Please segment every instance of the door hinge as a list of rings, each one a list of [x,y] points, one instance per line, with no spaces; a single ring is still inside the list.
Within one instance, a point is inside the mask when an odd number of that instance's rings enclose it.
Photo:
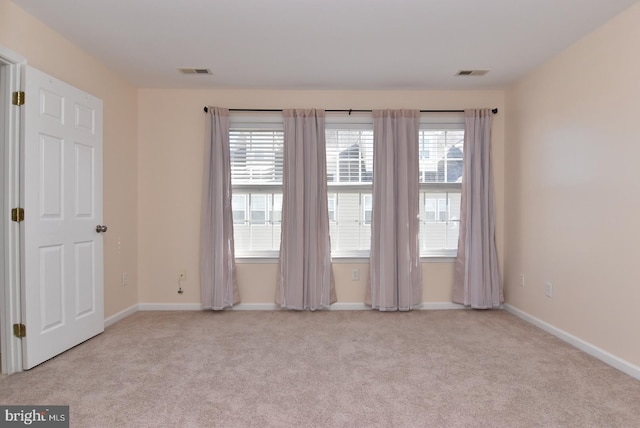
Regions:
[[[25,101],[25,92],[23,91],[16,91],[18,92],[13,92],[12,103],[13,105],[20,106],[24,105]]]
[[[13,331],[15,336],[19,338],[23,338],[26,337],[26,326],[23,324],[14,324],[13,327]]]
[[[24,209],[22,208],[13,208],[11,212],[11,217],[12,221],[16,222],[20,222],[24,221]]]

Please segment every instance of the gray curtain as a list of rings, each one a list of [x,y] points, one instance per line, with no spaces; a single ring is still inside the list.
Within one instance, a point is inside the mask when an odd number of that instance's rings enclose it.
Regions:
[[[419,178],[418,145],[420,112],[416,110],[374,110],[373,115],[374,124],[373,189],[372,228],[370,262],[370,282],[364,302],[381,311],[407,311],[422,305],[422,284],[418,242],[419,228]]]
[[[201,255],[200,262],[202,307],[206,309],[221,310],[240,302],[235,272],[233,221],[232,214],[232,203],[229,134],[229,113],[227,109],[209,107],[206,130],[204,169],[203,198],[201,228]]]
[[[461,214],[458,248],[454,278],[453,301],[473,308],[484,309],[499,307],[504,300],[499,271],[495,238],[495,223],[493,177],[491,162],[491,129],[493,114],[488,108],[478,110],[465,110],[465,130]]]
[[[308,309],[313,310],[326,308],[337,300],[332,273],[330,249],[327,192],[325,127],[325,114],[323,110],[283,110],[284,128],[283,203],[279,273],[276,302],[282,308],[298,310]]]

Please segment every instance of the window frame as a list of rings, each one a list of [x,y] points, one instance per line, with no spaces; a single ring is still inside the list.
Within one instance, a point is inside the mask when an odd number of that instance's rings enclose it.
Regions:
[[[464,118],[464,113],[443,116],[433,115],[422,115],[421,117],[419,130],[442,130],[465,131]],[[424,198],[423,194],[429,193],[434,194],[443,193],[446,205],[450,204],[449,194],[462,194],[462,181],[451,183],[443,182],[427,183],[419,182],[420,199]],[[445,248],[439,249],[423,250],[421,244],[420,253],[420,259],[447,258],[457,258],[457,248],[453,248],[449,249]],[[435,219],[430,221],[437,223],[441,222],[440,217],[440,207],[439,203],[442,198],[438,197],[435,208]],[[427,221],[421,216],[419,220],[421,228]],[[449,207],[447,207],[447,217],[450,217]],[[452,221],[450,218],[445,222],[449,223]],[[459,217],[457,229],[459,230]],[[447,170],[445,165],[445,175]],[[448,157],[445,164],[449,161]]]
[[[361,227],[365,226],[371,228],[371,222],[366,223],[364,213],[364,195],[372,195],[373,191],[373,181],[364,183],[346,182],[331,183],[327,182],[327,195],[335,195],[335,214],[334,221],[330,224],[338,224],[339,218],[340,195],[353,194],[358,194],[358,226]],[[326,113],[325,122],[325,130],[365,130],[373,132],[373,118],[371,113],[363,113],[359,112],[346,116],[342,113]],[[365,260],[369,258],[370,254],[370,249],[366,250],[349,250],[337,251],[332,248],[331,257],[338,260]]]
[[[283,185],[271,183],[269,184],[234,184],[232,178],[232,195],[237,194],[243,194],[245,201],[245,221],[241,224],[252,226],[251,215],[251,196],[264,195],[266,204],[265,211],[265,221],[255,225],[273,228],[275,223],[281,224],[281,221],[274,221],[273,216],[274,212],[283,210],[274,210],[273,204],[276,194],[283,195]],[[284,126],[282,115],[278,113],[274,114],[255,114],[255,112],[233,112],[230,114],[229,131],[236,130],[249,130],[284,131]],[[279,259],[279,250],[263,250],[245,251],[239,250],[237,243],[235,246],[235,258],[238,260],[256,261],[261,259],[270,260]],[[234,222],[234,238],[235,240],[236,227],[241,225]],[[269,202],[271,199],[271,207]]]
[[[242,210],[236,210],[234,204],[239,202],[238,198],[234,201],[232,198],[232,216],[234,225],[246,224],[248,220],[247,215],[248,210],[247,201],[247,196],[249,195],[244,193],[238,196],[242,196]],[[242,219],[236,219],[235,212],[242,212]],[[233,198],[233,191],[232,196]]]

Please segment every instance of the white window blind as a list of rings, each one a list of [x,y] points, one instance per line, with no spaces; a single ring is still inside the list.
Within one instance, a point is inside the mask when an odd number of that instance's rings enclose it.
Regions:
[[[282,184],[283,158],[283,130],[257,129],[231,129],[229,134],[230,140],[232,185],[251,184],[257,185]]]

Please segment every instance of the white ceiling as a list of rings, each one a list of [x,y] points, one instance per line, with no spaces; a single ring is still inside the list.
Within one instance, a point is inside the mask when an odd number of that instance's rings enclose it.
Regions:
[[[18,5],[47,24],[139,87],[192,88],[384,89],[492,89],[503,88],[640,0],[81,0],[12,0]],[[485,77],[455,77],[460,69],[491,69]],[[183,75],[176,69],[185,67],[210,68],[213,75]]]

